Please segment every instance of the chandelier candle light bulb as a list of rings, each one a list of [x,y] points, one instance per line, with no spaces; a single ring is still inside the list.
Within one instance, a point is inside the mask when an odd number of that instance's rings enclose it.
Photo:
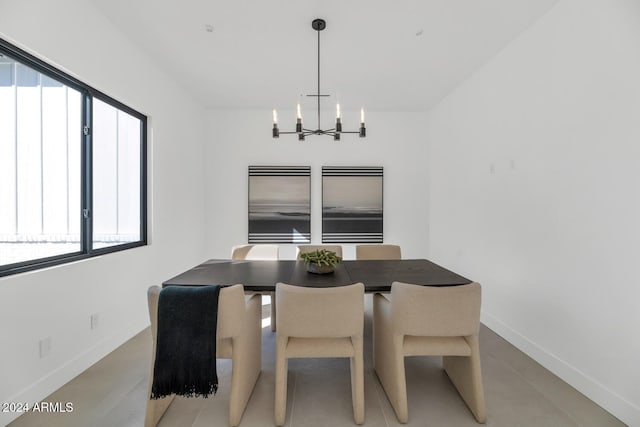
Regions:
[[[303,129],[302,124],[302,117],[300,103],[298,103],[297,106],[297,110],[296,129],[296,133],[300,134],[301,133]]]
[[[272,137],[275,138],[279,138],[279,131],[277,122],[278,118],[277,116],[277,112],[274,108],[273,111],[273,122]]]
[[[340,105],[338,102],[336,105],[336,125],[335,129],[334,140],[336,141],[340,140],[340,133],[342,132],[341,115]]]

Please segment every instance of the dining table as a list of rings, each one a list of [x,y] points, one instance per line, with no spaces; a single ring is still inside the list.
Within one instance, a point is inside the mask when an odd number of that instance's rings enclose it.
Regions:
[[[332,287],[348,285],[360,282],[364,284],[366,293],[389,292],[394,281],[427,286],[453,286],[471,283],[471,280],[426,259],[378,260],[346,260],[336,265],[334,272],[327,274],[316,274],[308,272],[304,261],[296,260],[244,260],[210,259],[178,275],[163,282],[163,287],[174,285],[227,285],[242,284],[247,292],[262,293],[275,292],[276,284],[280,282],[304,287]]]

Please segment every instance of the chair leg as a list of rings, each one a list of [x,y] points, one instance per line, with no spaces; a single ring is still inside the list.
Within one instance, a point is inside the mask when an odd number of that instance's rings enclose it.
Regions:
[[[373,330],[374,362],[374,368],[387,397],[393,408],[399,422],[408,423],[408,409],[404,359],[403,350],[403,336],[393,336],[391,331],[390,302],[381,295],[374,295],[374,326]]]
[[[287,338],[277,337],[276,342],[276,356],[275,379],[275,399],[274,416],[276,426],[283,426],[285,422],[286,414],[287,388],[287,378],[288,372],[286,354],[285,355],[286,350]]]
[[[390,346],[387,354],[379,355],[376,369],[376,373],[394,411],[399,422],[404,423],[408,423],[408,406],[406,384],[404,357],[400,350],[396,351]]]
[[[144,423],[144,427],[155,427],[172,402],[176,395],[172,395],[159,399],[152,399],[148,398],[146,406],[145,419]],[[150,390],[149,393],[150,396]]]
[[[152,347],[149,382],[147,396],[147,401],[145,413],[144,427],[155,427],[166,411],[176,396],[172,395],[159,399],[150,399],[153,381],[157,339],[157,321],[158,303],[160,288],[155,289],[157,290],[148,292],[148,300],[151,328],[153,346]]]
[[[397,350],[393,352],[391,361],[392,365],[392,370],[391,374],[395,390],[395,398],[392,402],[397,417],[400,423],[408,423],[408,403],[406,382],[405,363],[404,355],[402,352],[402,343],[396,343],[394,347]],[[398,337],[393,341],[399,341],[403,339],[403,337]]]
[[[261,371],[261,295],[254,295],[249,301],[247,307],[247,326],[243,334],[234,340],[232,358],[232,371],[229,410],[229,424],[233,427],[237,426],[240,422]]]
[[[470,357],[454,356],[443,356],[443,366],[447,374],[461,396],[475,417],[478,423],[486,423],[486,411],[479,353],[478,336],[466,337],[472,350]]]
[[[352,391],[352,400],[355,422],[359,425],[364,423],[365,419],[364,385],[363,349],[363,339],[359,339],[353,343],[356,350],[354,357],[350,358],[351,387]]]

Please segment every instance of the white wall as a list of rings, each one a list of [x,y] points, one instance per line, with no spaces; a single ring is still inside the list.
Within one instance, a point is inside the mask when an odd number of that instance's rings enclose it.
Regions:
[[[625,422],[640,426],[640,342],[638,338],[640,289],[637,267],[640,256],[640,167],[640,3],[633,0],[564,0],[428,114],[430,135],[429,162],[431,189],[429,204],[430,258],[484,284],[483,322]]]
[[[207,212],[208,227],[207,238],[207,256],[214,258],[228,258],[232,245],[247,243],[248,223],[247,215],[248,165],[311,165],[312,243],[321,244],[321,166],[384,166],[384,242],[402,245],[403,256],[411,258],[424,258],[426,254],[427,207],[426,186],[426,138],[424,132],[424,114],[367,112],[367,137],[362,139],[355,135],[343,135],[341,142],[334,142],[330,136],[309,136],[305,142],[298,142],[296,135],[281,135],[279,139],[271,138],[272,116],[269,110],[225,111],[213,110],[208,113],[209,135],[206,148]],[[359,113],[347,111],[343,113],[343,130],[354,130],[358,128]],[[295,119],[287,121],[287,117],[295,118],[294,112],[279,112],[281,131],[293,130]],[[281,258],[295,259],[295,245],[281,245]],[[355,259],[354,244],[343,245],[345,259]],[[331,113],[323,113],[323,119]]]
[[[0,37],[15,43],[124,103],[149,116],[149,228],[150,245],[71,264],[0,279],[0,402],[34,402],[43,398],[148,325],[145,289],[204,260],[204,219],[202,142],[205,138],[203,111],[141,51],[133,45],[87,2],[80,0],[37,0],[5,1],[0,2]],[[38,341],[51,336],[53,349],[48,357],[40,359]],[[91,313],[99,313],[99,324],[97,330],[90,331]],[[16,414],[0,413],[0,426],[8,423]]]

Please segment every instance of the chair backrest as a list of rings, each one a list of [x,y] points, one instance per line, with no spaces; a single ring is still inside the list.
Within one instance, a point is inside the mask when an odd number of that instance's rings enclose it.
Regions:
[[[342,246],[338,245],[299,245],[297,248],[297,258],[299,259],[300,253],[312,252],[321,249],[323,249],[335,252],[337,256],[342,257]]]
[[[236,337],[242,332],[243,327],[245,308],[244,289],[240,284],[221,288],[218,303],[217,332],[217,339],[223,338]],[[155,342],[157,335],[157,326],[158,304],[159,296],[161,288],[157,286],[151,286],[148,290],[148,302],[151,325],[153,340]]]
[[[270,244],[261,244],[259,245],[237,245],[232,247],[231,256],[232,260],[279,260],[279,246]]]
[[[395,334],[421,336],[468,336],[477,334],[479,330],[479,325],[481,301],[481,287],[479,283],[473,283],[465,285],[440,287],[422,286],[397,282],[393,282],[391,289],[392,328]]]
[[[397,260],[401,259],[401,248],[397,245],[381,244],[379,245],[374,244],[370,245],[356,245],[356,260]]]
[[[363,334],[364,320],[364,285],[360,283],[344,286],[328,288],[311,288],[278,283],[276,287],[276,322],[279,334],[284,336],[301,337],[317,337],[322,338],[359,336]]]

